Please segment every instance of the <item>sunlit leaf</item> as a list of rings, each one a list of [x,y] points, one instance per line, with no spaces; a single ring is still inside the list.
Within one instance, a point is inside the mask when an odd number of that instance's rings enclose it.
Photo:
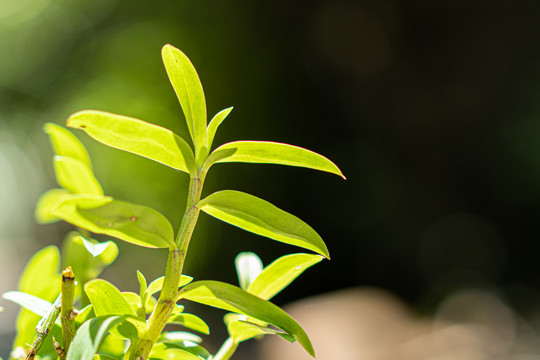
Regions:
[[[95,313],[93,311],[93,305],[89,304],[78,312],[77,316],[75,318],[76,327],[78,327],[88,320],[95,317]]]
[[[79,140],[79,139],[68,130],[61,126],[53,123],[46,123],[44,126],[44,130],[49,136],[52,145],[56,154],[62,156],[70,157],[81,161],[92,171],[92,165],[87,151],[83,144]]]
[[[163,286],[164,278],[165,277],[162,277],[158,278],[148,285],[147,291],[147,295],[150,296],[161,290]],[[184,286],[190,283],[193,279],[192,277],[185,275],[181,275],[179,286],[180,287]]]
[[[250,232],[282,242],[314,251],[328,258],[329,254],[324,242],[314,229],[295,216],[280,209],[268,202],[252,195],[238,191],[224,190],[212,194],[199,202],[197,206],[203,211],[214,217]]]
[[[90,136],[103,144],[148,158],[184,172],[193,173],[195,169],[193,152],[187,143],[180,137],[167,129],[138,119],[110,113],[92,110],[85,110],[71,115],[67,123],[69,127],[82,129]]]
[[[271,298],[282,290],[307,269],[313,265],[321,261],[323,257],[311,254],[290,254],[282,257],[276,260],[265,268],[255,279],[246,290],[250,293],[267,300]]]
[[[249,286],[253,281],[261,272],[263,269],[262,262],[259,257],[255,254],[251,252],[241,252],[235,259],[235,264],[240,286],[243,290],[247,290]]]
[[[117,316],[102,316],[100,317],[94,318],[86,322],[79,327],[71,344],[66,360],[92,360],[94,356],[98,351],[101,343],[108,333],[108,330],[117,325],[120,320],[121,322],[121,317]]]
[[[280,329],[293,336],[304,348],[310,355],[314,356],[314,352],[310,341],[302,327],[291,317],[281,309],[275,305],[267,301],[250,294],[243,290],[235,286],[228,284],[215,281],[197,281],[186,286],[179,291],[179,298],[193,301],[226,310],[247,315],[268,323]]]
[[[203,149],[207,149],[206,128],[206,107],[205,98],[201,82],[195,69],[188,57],[181,51],[171,45],[165,45],[162,49],[162,57],[167,73],[179,100],[186,119],[189,131],[198,154]]]
[[[189,341],[197,344],[202,343],[203,339],[201,337],[191,333],[182,331],[175,331],[171,332],[166,332],[161,334],[158,341],[163,342],[175,343],[176,344],[181,343],[185,341]]]
[[[2,298],[13,302],[41,317],[46,316],[49,312],[52,306],[51,302],[48,301],[27,293],[18,291],[8,291],[2,295]]]
[[[331,161],[325,157],[317,153],[297,146],[281,143],[262,141],[237,141],[222,145],[213,151],[209,157],[205,166],[208,169],[213,163],[236,162],[270,164],[276,164],[308,168],[332,173],[340,176],[345,179],[345,177],[337,166]]]
[[[137,294],[133,292],[122,292],[122,294],[124,297],[132,307],[134,309],[141,307],[142,303],[141,297]]]
[[[143,274],[138,269],[137,272],[137,276],[139,284],[140,291],[140,295],[142,303],[146,305],[147,295],[147,281]]]
[[[160,248],[166,247],[175,248],[174,235],[171,223],[160,213],[148,207],[115,200],[109,197],[102,197],[86,195],[74,195],[65,197],[51,212],[56,216],[77,226],[95,233],[108,235],[143,247]]]
[[[61,220],[58,217],[51,215],[51,211],[63,196],[71,194],[70,192],[64,189],[50,189],[40,196],[37,203],[35,211],[35,217],[37,222],[41,224],[46,224]]]
[[[102,187],[88,166],[83,162],[77,159],[70,157],[56,155],[54,158],[55,171],[59,185],[75,194],[86,194],[103,195]]]
[[[214,138],[218,128],[223,121],[229,114],[233,109],[233,107],[232,107],[225,109],[216,114],[212,120],[210,122],[207,129],[208,147],[209,148],[211,148]]]
[[[236,342],[240,342],[262,335],[277,335],[281,337],[290,342],[294,342],[295,338],[287,333],[274,329],[268,327],[262,326],[250,322],[239,320],[229,322],[228,327],[229,334]]]
[[[184,339],[180,339],[170,340],[162,339],[162,342],[156,344],[153,349],[175,348],[179,348],[198,356],[199,358],[207,360],[211,360],[212,359],[209,351],[204,348],[196,342]]]
[[[164,360],[201,360],[201,358],[193,353],[187,350],[181,349],[177,347],[164,344],[156,344],[152,349],[149,355],[149,359]]]
[[[175,314],[169,318],[168,323],[178,324],[183,326],[189,329],[197,331],[204,334],[209,334],[210,332],[208,325],[200,318],[196,315],[185,313]]]

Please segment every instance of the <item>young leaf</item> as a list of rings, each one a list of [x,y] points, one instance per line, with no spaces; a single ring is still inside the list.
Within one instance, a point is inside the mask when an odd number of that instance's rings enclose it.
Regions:
[[[153,248],[175,247],[172,225],[162,214],[148,207],[115,200],[109,197],[103,197],[87,195],[74,195],[64,197],[53,210],[51,214],[77,226],[95,233],[109,235],[136,245]]]
[[[212,360],[211,354],[207,350],[197,343],[189,340],[183,339],[173,339],[175,340],[167,339],[163,339],[163,342],[155,344],[152,350],[159,350],[169,348],[177,348],[185,350],[197,356],[201,359]],[[166,335],[173,334],[171,333],[166,333]]]
[[[103,195],[102,187],[88,166],[83,162],[77,159],[70,157],[56,155],[54,158],[55,171],[59,185],[75,194],[86,194]]]
[[[226,310],[247,315],[268,323],[280,329],[293,336],[304,348],[310,355],[314,356],[314,352],[310,341],[302,327],[291,317],[281,309],[275,305],[267,301],[250,294],[239,288],[232,285],[215,281],[197,281],[186,286],[179,291],[179,298],[193,301]]]
[[[77,331],[70,347],[66,360],[92,360],[95,354],[97,354],[100,345],[108,333],[108,330],[112,328],[121,321],[121,317],[117,316],[100,316],[92,319],[82,324]]]
[[[69,127],[81,129],[96,140],[108,146],[136,154],[153,160],[182,171],[189,173],[196,172],[193,153],[188,144],[180,137],[167,129],[138,119],[105,112],[90,110],[84,110],[71,115],[67,123]]]
[[[284,332],[245,321],[240,320],[236,320],[229,323],[227,327],[230,335],[236,342],[241,342],[252,338],[257,336],[270,334],[271,335],[277,335],[290,342],[294,342],[295,341],[294,337]]]
[[[210,149],[212,145],[214,138],[218,128],[223,121],[229,114],[233,109],[233,107],[232,107],[225,109],[216,114],[212,120],[210,122],[207,129],[208,149]]]
[[[195,315],[186,313],[179,314],[175,314],[170,317],[167,323],[177,324],[181,325],[189,329],[194,330],[207,335],[210,333],[209,327],[202,319]]]
[[[205,98],[201,82],[194,67],[186,55],[181,51],[171,45],[165,45],[162,49],[162,58],[170,81],[177,95],[186,119],[189,131],[196,149],[196,153],[208,148],[206,134],[206,107]]]
[[[243,290],[247,290],[250,285],[261,272],[263,269],[262,262],[259,257],[255,254],[251,252],[244,252],[237,255],[235,259],[235,264],[240,286]]]
[[[54,150],[57,155],[69,157],[82,161],[91,171],[92,169],[92,165],[87,151],[83,144],[79,141],[77,137],[68,130],[61,126],[53,123],[46,123],[44,127],[44,132],[48,134]]]
[[[84,285],[84,290],[91,302],[96,316],[111,315],[128,315],[136,317],[136,314],[134,309],[118,289],[110,283],[101,279],[96,279],[89,282]]]
[[[197,206],[203,211],[216,218],[250,232],[282,242],[311,250],[329,258],[329,253],[323,240],[311,227],[295,216],[280,209],[266,201],[249,194],[232,190],[224,190],[212,194],[199,202]]]
[[[247,288],[248,292],[261,298],[267,300],[271,298],[282,290],[307,269],[313,265],[321,261],[323,257],[311,254],[290,254],[282,257],[276,260],[264,269]]]
[[[282,143],[262,141],[237,141],[222,145],[213,151],[209,157],[205,166],[208,170],[213,163],[236,162],[270,164],[276,164],[308,168],[332,173],[340,176],[344,179],[346,179],[338,167],[331,161],[325,157],[317,153],[300,147]]]
[[[64,189],[51,189],[42,194],[38,201],[36,206],[35,215],[36,221],[40,224],[46,224],[55,222],[61,220],[57,217],[51,215],[51,209],[55,207],[56,203],[64,196],[70,194],[70,192]]]
[[[162,360],[166,359],[183,360],[201,360],[201,358],[195,354],[186,350],[176,347],[172,346],[168,346],[165,344],[156,344],[152,349],[149,356],[149,360]]]
[[[162,289],[163,284],[164,280],[164,277],[160,277],[155,280],[151,283],[149,285],[147,289],[147,296],[151,296]],[[190,283],[193,279],[192,277],[185,275],[181,275],[179,286],[180,287],[184,286]]]
[[[138,270],[137,271],[137,276],[139,284],[140,290],[140,296],[142,304],[146,305],[147,295],[147,283],[146,279],[142,273]]]
[[[18,291],[8,291],[2,295],[3,299],[9,300],[32,312],[41,317],[46,316],[49,312],[52,306],[52,304],[48,301],[27,293]]]

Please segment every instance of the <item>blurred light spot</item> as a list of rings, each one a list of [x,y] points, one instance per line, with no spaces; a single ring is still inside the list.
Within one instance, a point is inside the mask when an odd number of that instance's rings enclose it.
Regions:
[[[49,6],[51,0],[2,0],[0,7],[0,19],[3,25],[18,25],[22,23],[27,22],[40,14],[45,9]]]

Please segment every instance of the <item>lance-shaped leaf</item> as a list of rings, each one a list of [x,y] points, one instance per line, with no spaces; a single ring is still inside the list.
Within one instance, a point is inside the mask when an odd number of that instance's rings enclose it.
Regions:
[[[19,291],[9,291],[1,295],[3,299],[9,300],[34,313],[42,317],[46,316],[49,312],[52,306],[52,304],[48,301],[27,293]]]
[[[165,45],[162,49],[162,58],[170,81],[177,95],[186,119],[189,131],[198,153],[200,149],[207,148],[206,129],[206,106],[203,88],[198,75],[193,65],[187,56],[181,51],[171,45]]]
[[[255,253],[249,252],[241,252],[235,259],[235,265],[239,281],[240,286],[243,290],[247,290],[250,285],[256,278],[260,274],[263,269],[262,261]]]
[[[269,299],[278,293],[288,285],[303,272],[310,267],[324,259],[320,256],[311,254],[290,254],[282,257],[276,260],[264,269],[247,288],[248,292],[257,296],[263,299]]]
[[[276,164],[308,168],[332,173],[340,176],[345,179],[345,177],[337,166],[331,161],[325,157],[317,153],[300,147],[282,143],[262,141],[238,141],[225,144],[214,150],[210,155],[205,165],[207,169],[214,163],[233,162],[255,163],[268,164]]]
[[[197,281],[186,286],[179,291],[179,298],[190,300],[229,311],[247,315],[270,324],[280,329],[293,336],[304,348],[310,355],[314,356],[314,352],[310,341],[307,335],[300,325],[291,317],[281,309],[268,301],[259,298],[233,285],[215,281]]]
[[[197,206],[203,211],[214,217],[250,232],[289,244],[312,250],[328,258],[329,254],[324,242],[314,229],[298,218],[291,214],[280,209],[268,202],[252,195],[234,190],[224,190],[212,194],[199,202]]]
[[[149,360],[161,360],[165,359],[184,360],[201,360],[201,357],[190,351],[186,349],[182,349],[172,344],[159,343],[153,346],[151,351],[149,355]]]
[[[103,195],[103,191],[101,186],[89,167],[83,162],[75,158],[56,155],[54,158],[54,163],[55,171],[58,183],[64,188],[75,194],[86,194]]]
[[[290,342],[294,342],[294,337],[286,333],[267,327],[259,325],[246,321],[236,320],[229,323],[227,327],[230,335],[236,342],[241,342],[252,338],[257,336],[264,335],[277,335]]]
[[[148,207],[115,200],[109,197],[105,197],[86,195],[71,195],[63,198],[52,211],[53,215],[58,217],[77,226],[95,233],[108,235],[140,246],[154,248],[175,247],[172,225],[162,214]]]
[[[120,325],[114,331],[115,335],[123,336],[130,339],[134,339],[140,334],[146,331],[146,322],[137,319],[136,311],[123,294],[112,284],[102,279],[96,279],[85,284],[84,290],[91,302],[96,316],[115,315],[124,315],[126,321]]]
[[[105,112],[90,110],[85,110],[71,115],[67,122],[68,127],[81,129],[96,140],[111,147],[119,149],[145,157],[182,171],[194,174],[195,168],[193,153],[190,147],[182,138],[165,128],[137,119],[129,117]]]
[[[107,335],[109,330],[119,323],[123,319],[119,316],[101,316],[87,321],[79,327],[71,344],[66,360],[92,360],[97,352],[102,342]]]
[[[223,121],[229,114],[232,111],[233,107],[232,107],[225,109],[216,114],[210,122],[207,129],[207,134],[208,148],[211,148],[214,138],[218,128]]]
[[[156,279],[149,284],[146,293],[147,296],[151,296],[162,289],[164,281],[164,277],[161,277]],[[178,286],[181,287],[186,285],[190,283],[193,279],[192,277],[185,275],[181,275],[180,281]]]
[[[52,123],[46,123],[43,130],[48,134],[54,150],[57,155],[69,157],[82,161],[91,171],[92,169],[92,165],[87,151],[83,144],[70,131],[59,125]]]
[[[51,210],[55,207],[57,202],[64,196],[70,194],[70,192],[64,189],[50,189],[40,196],[37,203],[35,211],[35,217],[37,222],[41,224],[46,224],[61,220],[59,218],[51,214]]]
[[[195,315],[187,313],[181,313],[179,314],[174,314],[169,318],[168,323],[177,324],[181,325],[189,329],[197,331],[204,334],[208,335],[210,332],[208,325],[202,319]]]

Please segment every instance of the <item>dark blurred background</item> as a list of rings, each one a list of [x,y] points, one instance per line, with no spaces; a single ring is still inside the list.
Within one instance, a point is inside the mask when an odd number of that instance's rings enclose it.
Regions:
[[[243,139],[282,141],[311,149],[334,160],[349,179],[290,167],[242,164],[216,165],[209,174],[204,194],[228,187],[257,195],[309,222],[327,242],[332,258],[309,270],[275,300],[279,305],[307,296],[351,286],[376,286],[394,293],[420,313],[427,313],[444,297],[462,287],[482,287],[499,294],[525,317],[536,317],[539,292],[540,197],[540,2],[341,0],[282,1],[104,0],[0,0],[0,292],[16,288],[17,275],[35,250],[59,242],[70,227],[65,224],[38,226],[33,221],[33,208],[38,195],[55,185],[50,146],[41,126],[46,122],[63,123],[72,112],[89,108],[124,114],[167,127],[187,139],[188,135],[181,110],[161,62],[160,49],[167,42],[185,51],[197,68],[205,90],[209,117],[230,105],[235,108],[220,128],[214,144]],[[162,210],[176,228],[184,208],[187,176],[148,160],[108,148],[77,132],[91,153],[98,177],[109,195]],[[201,215],[185,272],[199,279],[214,279],[236,283],[233,259],[239,251],[255,251],[267,264],[282,254],[299,251],[292,247],[261,238]],[[124,290],[136,290],[136,269],[152,279],[163,274],[165,252],[121,244],[119,260],[102,275]],[[16,307],[3,302],[1,345],[4,354],[10,345]]]

